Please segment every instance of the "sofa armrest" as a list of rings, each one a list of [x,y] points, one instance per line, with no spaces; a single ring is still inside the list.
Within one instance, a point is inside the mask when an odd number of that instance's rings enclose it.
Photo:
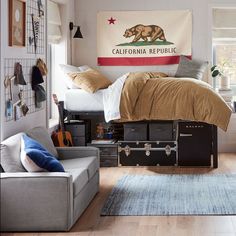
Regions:
[[[95,156],[99,157],[100,156],[99,151],[99,149],[95,147],[57,147],[58,157],[59,160],[67,159],[82,158],[91,156]]]
[[[65,230],[69,230],[73,222],[73,189],[72,178],[69,173],[47,172],[31,173],[25,172],[27,173],[1,173],[1,219],[1,227],[2,231],[48,231],[52,230],[56,231]]]
[[[0,173],[1,184],[3,180],[3,179],[18,178],[27,178],[31,179],[38,178],[71,178],[71,175],[69,173],[63,172],[18,172],[14,173],[10,172],[8,173],[2,172],[4,173]]]

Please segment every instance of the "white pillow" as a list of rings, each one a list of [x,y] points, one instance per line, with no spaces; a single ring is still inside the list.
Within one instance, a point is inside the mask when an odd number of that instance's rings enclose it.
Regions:
[[[78,89],[78,86],[76,86],[68,75],[68,73],[79,72],[85,71],[89,69],[90,69],[90,67],[86,65],[80,66],[80,67],[64,64],[59,64],[60,69],[63,71],[65,77],[65,81],[66,85],[69,89]]]
[[[81,70],[78,67],[70,65],[60,64],[59,66],[60,68],[63,72],[64,73],[66,86],[71,89],[73,89],[77,88],[74,84],[73,82],[67,74],[73,72],[78,72]]]
[[[25,150],[25,146],[23,137],[21,137],[21,151],[20,156],[21,162],[25,169],[29,172],[44,172],[45,170],[36,165],[26,154]]]
[[[89,69],[90,69],[92,68],[87,65],[83,65],[83,66],[78,67],[81,72],[85,71]]]

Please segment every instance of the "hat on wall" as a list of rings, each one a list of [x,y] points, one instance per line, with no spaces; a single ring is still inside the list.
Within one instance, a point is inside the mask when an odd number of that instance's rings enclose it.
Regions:
[[[33,66],[32,71],[32,89],[35,90],[35,86],[44,82],[42,75],[38,67],[37,66]]]
[[[43,76],[47,75],[48,71],[47,67],[44,61],[40,58],[38,58],[37,61],[36,65],[39,69],[42,75]]]
[[[15,80],[15,84],[18,85],[18,84],[21,85],[25,85],[27,84],[24,78],[22,69],[22,65],[18,62],[16,63],[15,64],[14,72]]]

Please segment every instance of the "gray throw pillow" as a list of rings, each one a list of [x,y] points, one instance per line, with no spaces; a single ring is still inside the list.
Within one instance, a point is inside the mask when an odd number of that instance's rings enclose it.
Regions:
[[[15,135],[10,137],[2,142],[0,147],[1,155],[1,165],[4,171],[7,172],[26,172],[26,171],[22,165],[20,159],[21,141],[21,137],[23,133],[19,133]]]
[[[191,60],[186,57],[181,55],[179,63],[175,77],[186,77],[193,78],[197,79],[202,80],[206,67],[207,69],[208,62],[202,62],[194,60]]]
[[[27,135],[33,139],[34,139],[40,143],[45,149],[55,157],[58,157],[58,154],[56,149],[49,134],[47,129],[43,127],[36,127],[32,129],[31,129],[26,132]]]

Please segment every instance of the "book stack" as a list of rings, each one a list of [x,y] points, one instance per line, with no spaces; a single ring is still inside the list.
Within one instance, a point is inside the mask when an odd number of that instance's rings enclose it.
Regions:
[[[92,140],[91,143],[94,144],[113,144],[117,141],[113,139],[98,139],[96,140]]]

